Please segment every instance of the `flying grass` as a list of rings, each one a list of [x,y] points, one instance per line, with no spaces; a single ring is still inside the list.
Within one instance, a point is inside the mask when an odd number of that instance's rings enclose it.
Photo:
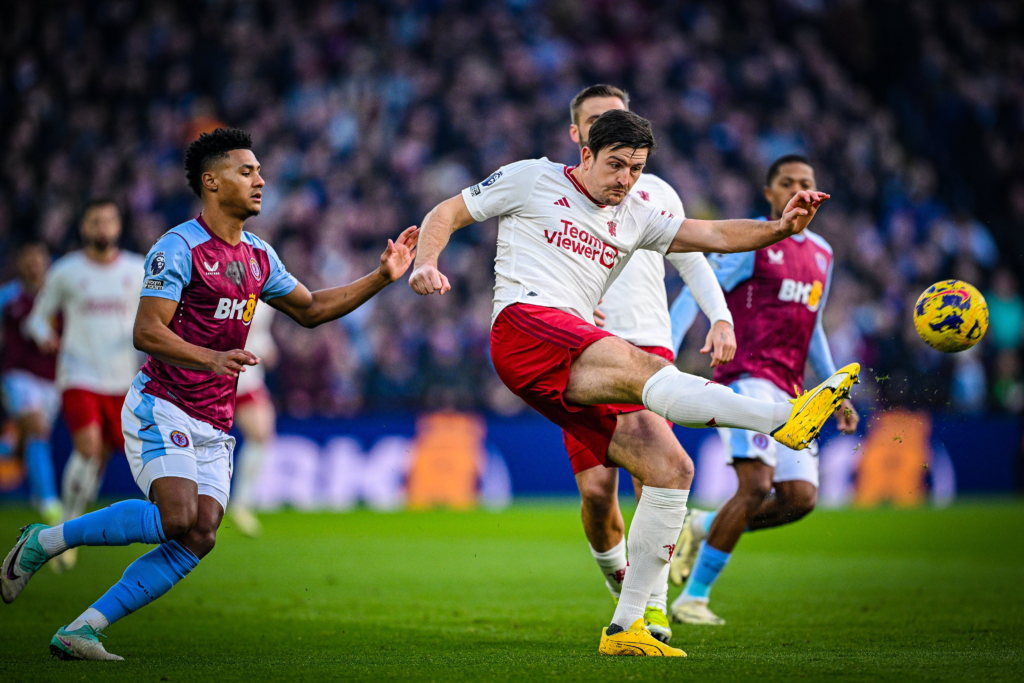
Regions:
[[[944,510],[819,511],[791,527],[746,535],[713,595],[713,609],[729,622],[723,627],[677,626],[672,643],[690,654],[682,661],[597,656],[598,636],[613,607],[590,556],[579,523],[577,502],[518,504],[506,512],[301,514],[293,512],[264,516],[265,536],[255,541],[240,537],[227,523],[214,552],[170,594],[107,630],[106,649],[126,657],[125,663],[61,662],[48,659],[48,639],[116,581],[126,565],[146,547],[82,549],[76,570],[60,577],[44,567],[13,606],[0,605],[4,636],[0,650],[0,680],[292,681],[303,680],[515,681],[528,680],[844,680],[1019,680],[1024,660],[1024,504],[1010,501],[963,504]],[[28,509],[4,508],[0,512],[4,552],[20,526],[34,519]]]

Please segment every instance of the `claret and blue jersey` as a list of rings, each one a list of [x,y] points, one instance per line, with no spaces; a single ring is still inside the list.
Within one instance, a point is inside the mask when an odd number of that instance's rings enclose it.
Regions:
[[[260,238],[245,231],[239,244],[233,246],[211,233],[201,216],[171,229],[157,241],[147,256],[142,295],[172,300],[180,303],[168,328],[187,342],[216,351],[244,349],[257,299],[268,300],[289,294],[297,285],[297,281],[284,267],[274,250]],[[181,368],[150,357],[135,379],[134,386],[142,392],[167,400],[192,417],[207,422],[225,432],[229,430],[233,419],[236,379],[211,372]]]

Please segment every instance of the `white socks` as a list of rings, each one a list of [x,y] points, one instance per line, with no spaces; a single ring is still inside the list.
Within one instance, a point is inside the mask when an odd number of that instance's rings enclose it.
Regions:
[[[99,478],[99,463],[83,456],[75,449],[64,469],[62,480],[62,501],[65,521],[81,517],[89,503],[93,502],[97,496],[100,483]]]
[[[239,453],[240,459],[240,464],[234,478],[234,489],[232,493],[232,503],[239,508],[247,509],[252,506],[252,493],[262,468],[266,447],[266,443],[248,439]]]
[[[624,537],[617,545],[605,552],[596,551],[591,545],[591,552],[597,563],[606,581],[606,585],[614,598],[619,598],[622,589],[622,585],[628,564],[626,552],[626,541]]]
[[[650,597],[647,602],[648,606],[656,607],[667,614],[667,600],[670,563],[666,563],[658,577]]]
[[[73,631],[87,624],[99,631],[109,626],[109,622],[105,616],[93,607],[90,607],[81,615],[67,627],[67,631]]]
[[[611,623],[627,630],[638,619],[643,618],[646,606],[654,590],[660,588],[656,585],[670,560],[683,525],[689,491],[643,486],[641,498],[630,526],[627,543],[630,561],[617,607]]]
[[[763,401],[739,395],[727,387],[696,376],[683,373],[672,365],[663,368],[648,379],[643,390],[642,397],[645,407],[676,424],[691,428],[714,427],[733,427],[769,434],[788,420],[792,409],[791,403]]]
[[[38,538],[40,544],[50,557],[52,558],[64,552],[67,548],[63,533],[63,524],[46,529],[40,532]]]

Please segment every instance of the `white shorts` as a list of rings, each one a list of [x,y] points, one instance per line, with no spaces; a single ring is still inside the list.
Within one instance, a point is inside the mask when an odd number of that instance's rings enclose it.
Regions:
[[[739,458],[757,459],[774,468],[773,482],[799,480],[809,482],[817,488],[819,482],[817,453],[819,444],[815,440],[808,448],[801,451],[791,449],[778,442],[770,436],[757,432],[732,428],[719,428],[719,433],[723,442],[726,446],[729,465]],[[738,394],[756,399],[779,402],[792,399],[787,393],[768,380],[757,378],[744,378],[729,385]]]
[[[134,383],[127,395],[121,414],[126,456],[136,482],[148,499],[153,480],[165,477],[179,477],[198,482],[198,494],[213,497],[226,509],[229,496],[235,439],[206,422],[190,417],[179,408],[166,400],[142,393]]]
[[[13,369],[4,374],[2,380],[2,394],[4,410],[12,417],[19,418],[31,412],[39,412],[43,414],[48,424],[52,425],[60,409],[60,396],[53,381],[43,379],[25,370]]]

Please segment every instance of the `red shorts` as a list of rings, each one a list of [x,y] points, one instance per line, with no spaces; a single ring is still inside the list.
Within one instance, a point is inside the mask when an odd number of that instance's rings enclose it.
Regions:
[[[236,410],[249,404],[269,402],[272,400],[266,387],[262,385],[253,390],[236,396],[235,405]]]
[[[602,465],[606,467],[616,467],[603,456],[599,458],[569,432],[563,429],[563,440],[568,453],[574,474]],[[652,346],[639,346],[641,350],[666,359],[670,362],[674,362],[674,355],[672,351],[664,347]],[[613,406],[618,409],[620,413],[634,412],[645,409],[643,405],[627,404],[618,404]]]
[[[63,411],[70,430],[73,434],[84,428],[93,424],[99,424],[104,444],[111,448],[124,450],[124,439],[121,427],[121,412],[125,399],[125,395],[113,395],[99,394],[84,389],[68,388],[62,394]]]
[[[606,453],[617,424],[616,416],[621,413],[643,410],[643,406],[599,404],[593,405],[569,404],[564,399],[571,363],[590,345],[599,340],[613,335],[571,314],[551,308],[519,303],[503,308],[492,326],[490,339],[491,357],[498,375],[506,386],[529,405],[567,432],[592,454],[598,454],[601,464],[606,463]]]

